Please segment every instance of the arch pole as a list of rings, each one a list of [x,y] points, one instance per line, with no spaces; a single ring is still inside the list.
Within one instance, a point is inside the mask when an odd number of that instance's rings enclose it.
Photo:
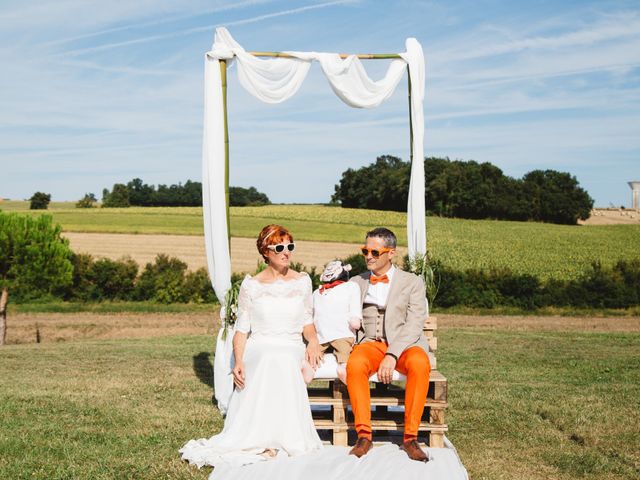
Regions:
[[[410,166],[413,162],[413,136],[412,113],[411,89],[411,77],[409,67],[407,64],[408,89],[408,93],[409,115],[409,122],[410,144]]]
[[[228,232],[229,252],[230,250],[230,241],[231,237],[230,230],[230,211],[229,188],[229,138],[228,125],[227,102],[227,64],[225,60],[219,60],[221,78],[223,110],[224,134],[225,166],[225,192],[226,212],[227,234]]]

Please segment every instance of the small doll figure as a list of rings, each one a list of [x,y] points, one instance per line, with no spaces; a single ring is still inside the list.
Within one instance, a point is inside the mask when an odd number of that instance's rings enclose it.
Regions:
[[[346,364],[356,338],[355,332],[360,328],[362,317],[362,308],[360,287],[355,283],[348,282],[351,265],[344,265],[341,261],[337,260],[327,264],[320,278],[322,285],[313,294],[314,322],[322,352],[334,353],[338,363],[337,374],[341,381],[346,384]],[[304,375],[306,381],[308,376]]]

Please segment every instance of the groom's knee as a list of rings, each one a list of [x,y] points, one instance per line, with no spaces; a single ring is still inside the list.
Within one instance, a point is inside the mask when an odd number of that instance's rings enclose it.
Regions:
[[[407,357],[405,362],[405,366],[408,374],[427,374],[430,370],[430,364],[428,356],[423,350],[417,347],[414,347],[411,352],[407,352]]]
[[[346,368],[347,372],[347,376],[362,375],[367,375],[369,369],[368,366],[368,360],[366,357],[352,354],[349,358],[347,362]]]

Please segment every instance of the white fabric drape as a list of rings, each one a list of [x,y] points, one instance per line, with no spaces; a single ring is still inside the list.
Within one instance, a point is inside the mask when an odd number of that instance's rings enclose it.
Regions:
[[[400,54],[401,59],[392,60],[384,77],[376,81],[369,78],[360,60],[354,55],[342,59],[338,54],[310,52],[286,52],[295,58],[262,59],[249,54],[234,40],[225,28],[217,28],[213,48],[205,55],[205,109],[203,159],[203,200],[206,248],[209,272],[217,297],[222,300],[230,286],[230,262],[226,216],[225,181],[224,113],[219,60],[237,61],[239,82],[248,92],[266,103],[277,103],[285,101],[296,93],[307,75],[312,61],[318,61],[333,90],[339,98],[352,107],[374,108],[391,96],[408,66],[411,80],[412,161],[408,204],[407,226],[408,252],[410,256],[426,252],[426,240],[424,186],[424,156],[423,151],[424,117],[423,108],[425,69],[422,48],[415,38],[406,40],[406,52]],[[216,399],[223,410],[234,387],[227,372],[214,371],[216,378],[227,378],[226,387],[216,385]],[[229,365],[228,360],[219,364]],[[223,348],[219,340],[218,347]]]

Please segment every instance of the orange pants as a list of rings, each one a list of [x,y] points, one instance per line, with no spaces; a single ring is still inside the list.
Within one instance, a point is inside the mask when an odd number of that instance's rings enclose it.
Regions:
[[[372,438],[369,377],[378,370],[379,366],[385,355],[388,346],[385,342],[375,341],[356,345],[350,355],[347,364],[347,385],[351,404],[355,419],[355,426],[358,437]],[[409,348],[402,353],[398,359],[395,369],[406,376],[404,441],[417,438],[418,430],[423,412],[429,384],[430,364],[428,356],[422,348],[415,346]]]

